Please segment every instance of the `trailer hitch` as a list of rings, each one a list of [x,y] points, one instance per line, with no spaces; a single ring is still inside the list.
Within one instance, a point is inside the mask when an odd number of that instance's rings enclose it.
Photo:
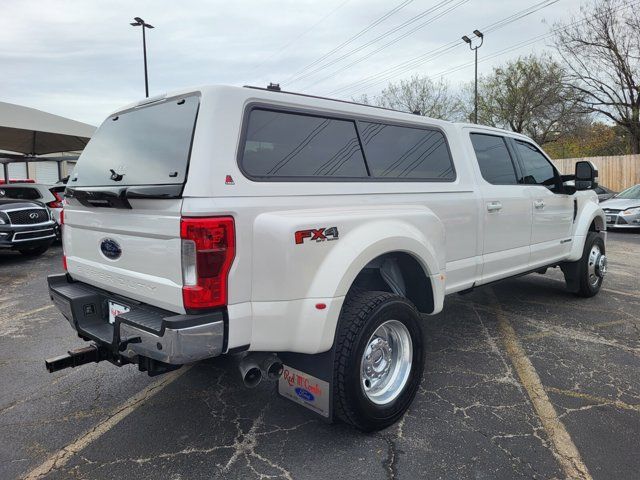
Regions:
[[[55,357],[45,360],[46,369],[51,373],[68,368],[74,368],[78,366],[93,362],[97,363],[104,360],[115,360],[113,354],[108,348],[94,344],[89,345],[89,346],[72,350],[69,350],[67,354]]]

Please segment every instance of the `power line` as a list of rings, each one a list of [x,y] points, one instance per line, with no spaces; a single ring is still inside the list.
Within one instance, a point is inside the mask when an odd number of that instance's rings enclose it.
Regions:
[[[344,59],[349,57],[367,47],[381,40],[427,16],[448,3],[450,3],[455,0],[443,0],[435,5],[410,18],[399,25],[388,30],[371,40],[351,50],[337,58],[328,61],[319,65],[303,74],[299,75],[288,81],[288,83],[294,83],[309,77]]]
[[[438,13],[437,15],[424,22],[423,22],[412,29],[384,44],[372,51],[346,65],[338,68],[328,75],[306,86],[305,88],[309,88],[330,78],[345,70],[354,66],[366,60],[377,53],[396,43],[437,20],[470,0],[459,0],[458,3],[452,5],[443,11]]]
[[[483,58],[481,61],[489,60],[518,49],[531,45],[540,41],[551,37],[562,30],[585,23],[588,20],[585,18],[551,30],[547,33],[538,35],[517,43]],[[451,74],[470,66],[475,63],[472,61],[451,68],[438,73],[433,76],[440,77]],[[636,0],[634,3],[624,4],[615,10],[634,6],[640,2],[640,0]]]
[[[461,45],[458,39],[457,39],[431,52],[426,53],[387,69],[372,76],[366,77],[355,83],[332,91],[331,94],[341,93],[356,88],[360,91],[362,90],[362,82],[371,83],[364,89],[368,89],[377,84],[383,83],[396,76],[411,70],[423,64],[440,57],[452,49],[457,48]],[[559,0],[545,0],[517,12],[482,28],[484,32],[495,31],[557,2]],[[370,82],[376,79],[380,79],[372,83]]]
[[[353,94],[370,88],[413,69],[439,57],[452,50],[462,45],[457,39],[434,50],[418,56],[370,76],[364,78],[359,81],[332,91],[329,95],[341,93],[357,88],[357,91],[351,93]],[[495,31],[523,18],[558,2],[560,0],[544,0],[481,28],[485,33]],[[362,82],[370,84],[362,89]]]
[[[277,57],[281,54],[292,45],[308,34],[314,29],[325,21],[335,13],[347,4],[350,0],[345,0],[337,6],[315,23],[309,27],[304,31],[288,42],[275,52],[270,55],[261,62],[250,72],[250,76],[261,69],[262,65],[263,66],[271,60]]]
[[[334,95],[354,89],[362,89],[362,82],[372,83],[364,88],[368,89],[371,86],[383,83],[396,76],[442,56],[452,50],[461,46],[459,40],[454,41],[428,53],[401,63],[393,67],[384,70],[374,75],[332,91],[327,95]]]
[[[373,28],[374,28],[385,20],[393,15],[414,1],[412,0],[405,0],[387,12],[360,31],[351,37],[317,59],[304,67],[290,77],[290,79],[300,75],[307,70],[311,68],[330,56],[337,51],[343,48],[359,38]]]
[[[582,19],[560,27],[553,29],[547,33],[538,35],[505,48],[488,56],[482,58],[480,61],[481,62],[493,59],[497,57],[528,46],[550,37],[560,31],[583,23],[587,21],[587,19]],[[431,76],[436,78],[446,76],[474,65],[474,61],[470,61],[447,69]],[[636,0],[635,2],[622,4],[616,11],[625,8],[632,7],[640,3],[640,0]],[[371,84],[363,90],[359,90],[350,94],[353,95],[370,88],[375,84]]]

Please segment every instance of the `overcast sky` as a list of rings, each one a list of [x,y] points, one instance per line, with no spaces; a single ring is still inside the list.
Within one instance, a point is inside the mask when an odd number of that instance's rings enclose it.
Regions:
[[[144,96],[141,30],[128,25],[134,16],[140,16],[157,28],[146,31],[151,95],[174,89],[205,84],[265,85],[270,81],[279,82],[287,89],[345,98],[365,92],[374,94],[384,87],[387,75],[396,80],[418,73],[438,77],[442,75],[454,85],[473,78],[473,64],[458,68],[474,59],[468,47],[461,42],[445,54],[405,71],[398,69],[382,77],[371,79],[385,70],[457,41],[477,28],[481,29],[538,3],[543,0],[254,0],[232,1],[104,0],[2,0],[2,26],[0,33],[0,100],[33,107],[97,125],[109,112]],[[560,0],[554,4],[488,34],[479,52],[481,59],[506,51],[500,55],[480,62],[481,73],[511,58],[548,49],[549,38],[514,49],[509,48],[549,32],[555,22],[568,20],[579,11],[580,0]],[[312,74],[292,82],[300,71],[390,11],[396,7],[397,11],[358,38],[304,73]],[[419,20],[413,22],[330,66],[323,66],[423,13]],[[371,53],[413,29],[417,30],[376,53]]]

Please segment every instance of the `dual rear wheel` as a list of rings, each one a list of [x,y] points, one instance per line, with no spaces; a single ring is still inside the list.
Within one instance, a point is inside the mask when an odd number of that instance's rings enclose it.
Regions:
[[[391,425],[401,418],[415,397],[422,377],[424,362],[423,338],[419,314],[413,304],[405,298],[385,292],[365,291],[350,295],[345,302],[339,323],[336,340],[334,378],[334,403],[336,415],[342,420],[364,431],[380,430]]]

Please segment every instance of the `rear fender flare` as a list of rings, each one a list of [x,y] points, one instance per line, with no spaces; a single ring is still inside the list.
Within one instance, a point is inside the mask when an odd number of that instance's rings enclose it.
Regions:
[[[368,222],[359,226],[351,232],[332,253],[324,259],[310,285],[308,298],[329,297],[340,297],[346,295],[357,276],[369,262],[387,253],[398,252],[407,253],[416,259],[432,282],[434,288],[433,279],[445,271],[445,231],[441,221],[433,214],[422,215],[421,229],[405,220],[388,220]],[[435,293],[440,290],[437,286],[434,290],[434,302],[438,304]],[[341,275],[335,274],[342,271]]]

